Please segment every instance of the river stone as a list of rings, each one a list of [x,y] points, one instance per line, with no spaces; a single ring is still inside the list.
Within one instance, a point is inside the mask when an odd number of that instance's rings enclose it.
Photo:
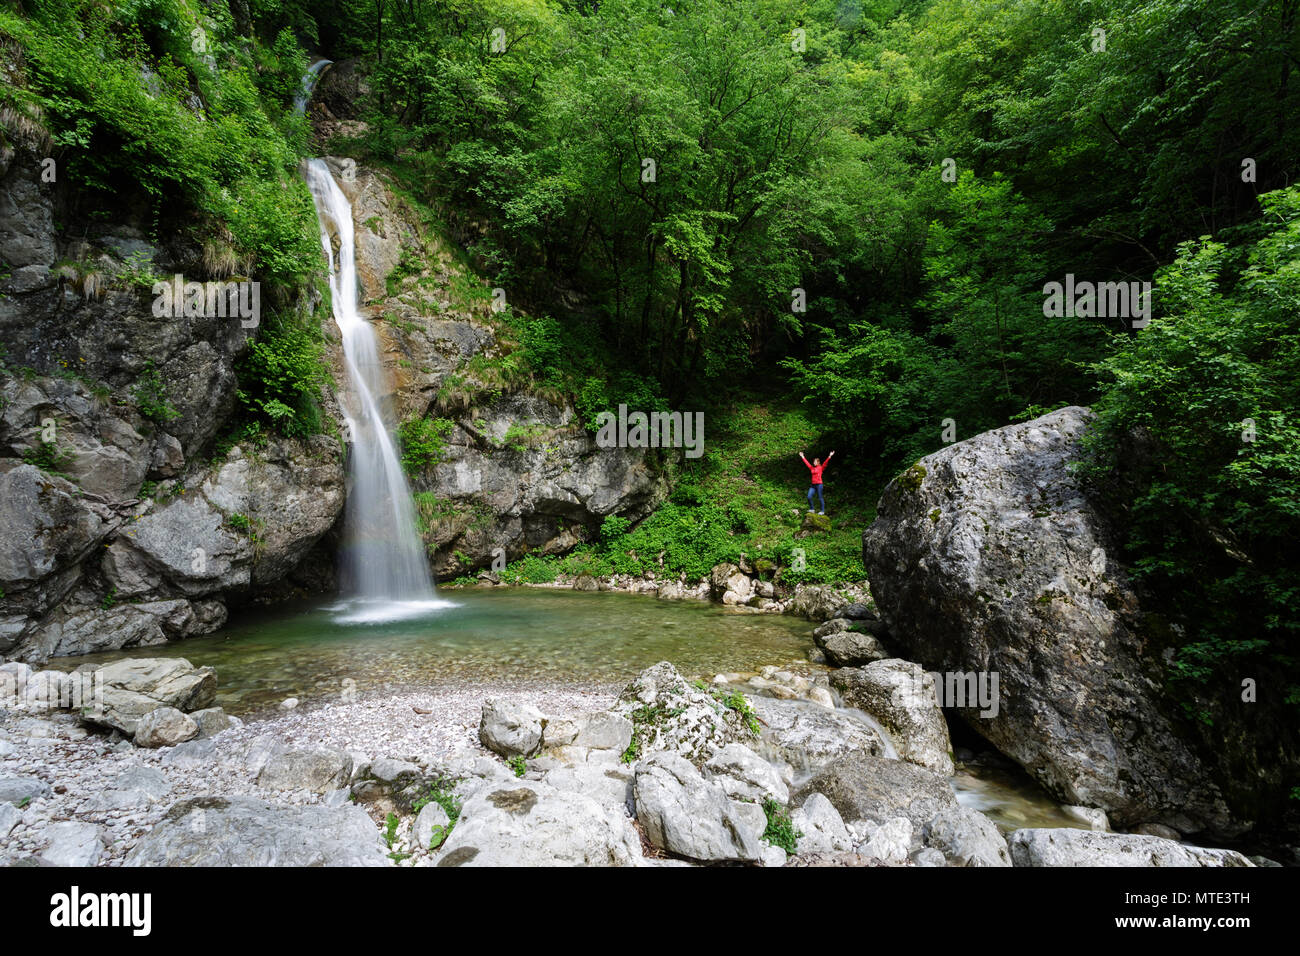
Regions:
[[[164,706],[155,709],[141,717],[136,723],[133,741],[136,746],[147,748],[170,747],[195,738],[199,731],[198,724],[187,715],[174,708]]]
[[[657,752],[641,760],[636,767],[634,790],[637,817],[652,844],[671,853],[704,862],[735,861],[757,861],[762,851],[760,840],[763,829],[756,829],[740,817],[725,790],[717,784],[705,779],[689,761],[675,753]]]
[[[1117,825],[1182,818],[1227,832],[1242,828],[1230,815],[1211,769],[1194,751],[1195,728],[1186,727],[1163,681],[1167,669],[1118,556],[1114,535],[1071,469],[1080,456],[1080,440],[1093,416],[1087,408],[1068,407],[1030,421],[986,432],[925,457],[886,486],[874,522],[863,536],[863,557],[874,597],[895,648],[930,671],[999,674],[1000,703],[995,714],[981,718],[978,705],[958,708],[960,715],[1002,752],[1018,762],[1063,803],[1103,808]]]
[[[746,746],[733,743],[726,746],[706,762],[703,769],[708,778],[721,786],[731,798],[748,800],[757,803],[769,798],[784,806],[789,802],[789,790],[773,766]]]
[[[1031,828],[1014,831],[1009,840],[1011,858],[1015,866],[1091,867],[1240,867],[1253,865],[1244,855],[1232,850],[1195,847],[1156,837],[1136,834],[1121,834],[1069,828]]]
[[[346,786],[351,779],[353,766],[351,756],[346,752],[324,748],[307,750],[293,750],[272,754],[258,775],[256,783],[260,787],[272,790],[308,790],[315,793],[324,793]]]
[[[639,839],[623,809],[607,809],[581,794],[560,791],[541,783],[517,781],[514,785],[486,786],[464,802],[460,817],[437,859],[438,867],[545,866],[636,866],[642,859]]]
[[[12,803],[0,802],[0,838],[6,838],[13,829],[21,822],[23,815]]]
[[[916,664],[895,658],[875,662],[861,668],[844,668],[831,673],[831,685],[840,692],[845,705],[862,710],[876,718],[891,736],[900,758],[947,776],[955,772],[946,721],[936,701],[933,677]]]
[[[231,726],[231,721],[222,707],[212,707],[192,712],[189,716],[198,724],[200,738],[207,738],[216,736]]]
[[[890,864],[904,864],[908,859],[912,840],[913,828],[911,823],[906,817],[894,817],[879,825],[871,827],[868,837],[858,849],[862,855],[869,856]]]
[[[414,844],[423,849],[435,849],[445,841],[451,822],[446,810],[437,802],[430,802],[421,809],[412,826]],[[437,845],[433,843],[437,835]]]
[[[634,736],[642,756],[657,752],[671,752],[700,766],[730,742],[750,743],[755,739],[739,713],[724,707],[709,694],[688,683],[671,663],[662,662],[641,672],[622,692],[613,710],[634,724]]]
[[[799,614],[811,620],[823,622],[834,618],[849,603],[833,586],[800,584],[796,586],[796,593],[786,603],[786,613]]]
[[[384,866],[389,864],[379,830],[361,807],[279,806],[252,797],[240,796],[224,798],[204,797],[180,801],[127,855],[124,866],[252,866]]]
[[[1181,841],[1182,837],[1180,833],[1171,827],[1155,823],[1143,823],[1132,828],[1132,833],[1147,835],[1175,841]]]
[[[820,792],[833,804],[843,818],[853,821],[862,820],[877,824],[898,816],[905,816],[918,831],[942,810],[958,806],[956,797],[946,780],[930,771],[911,763],[860,754],[846,756],[815,774],[798,789],[800,794]]]
[[[1006,841],[996,826],[987,816],[972,808],[959,806],[943,809],[923,827],[922,836],[924,844],[942,853],[948,865],[959,867],[1008,867],[1012,865]]]
[[[874,635],[853,630],[843,630],[831,634],[818,643],[832,666],[839,667],[857,667],[890,657],[889,653]]]
[[[96,701],[94,706],[83,709],[82,716],[88,721],[116,729],[129,736],[134,736],[137,722],[146,714],[162,706],[171,707],[184,712],[203,709],[211,705],[216,693],[216,673],[211,667],[196,668],[184,658],[151,658],[147,659],[125,659],[108,664],[95,671],[94,680],[102,686],[102,699]]]
[[[0,803],[8,803],[16,805],[50,795],[51,790],[49,786],[37,778],[24,776],[0,778]]]
[[[820,647],[825,639],[835,634],[849,630],[852,626],[853,622],[844,618],[834,618],[821,624],[813,630],[813,639]]]
[[[541,744],[544,716],[535,706],[518,701],[493,698],[485,701],[483,705],[479,733],[479,738],[484,747],[507,758],[519,755],[530,756],[536,753]]]
[[[769,760],[780,760],[805,773],[814,772],[833,763],[844,755],[859,753],[882,755],[886,752],[886,745],[877,732],[858,716],[848,711],[833,710],[819,704],[803,701],[787,701],[755,696],[751,702],[762,724],[762,740],[747,744]]]
[[[1111,830],[1105,811],[1095,808],[1067,805],[1062,805],[1060,810],[1068,817],[1082,824],[1092,830],[1107,831]]]
[[[852,846],[852,838],[839,813],[827,798],[819,793],[812,793],[804,801],[803,805],[795,810],[791,815],[792,824],[799,835],[796,842],[796,853],[800,855],[848,851]]]
[[[41,854],[41,859],[50,864],[63,867],[93,867],[102,859],[103,845],[100,827],[89,823],[68,821],[51,824],[45,831],[51,842],[49,847]]]

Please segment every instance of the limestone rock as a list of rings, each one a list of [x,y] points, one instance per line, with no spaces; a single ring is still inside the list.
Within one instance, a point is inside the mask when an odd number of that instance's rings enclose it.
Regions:
[[[535,754],[541,745],[544,715],[532,705],[516,701],[499,699],[489,699],[483,703],[479,733],[480,742],[487,748],[507,758],[518,755],[529,756]]]
[[[1193,746],[1162,683],[1163,662],[1153,656],[1158,648],[1143,636],[1146,626],[1135,594],[1119,562],[1114,536],[1071,470],[1092,413],[1073,406],[956,443],[924,458],[891,482],[881,498],[875,523],[863,534],[863,556],[875,600],[895,648],[930,671],[999,674],[1001,705],[995,714],[981,718],[970,702],[958,712],[1002,752],[1014,759],[1063,802],[1105,809],[1115,824],[1181,819],[1226,830],[1237,829],[1211,771]]]
[[[853,841],[839,813],[827,798],[819,793],[812,793],[804,801],[803,805],[791,813],[791,820],[797,832],[796,852],[800,855],[840,852],[851,850]]]
[[[186,714],[174,708],[164,706],[155,709],[144,715],[136,722],[133,740],[136,746],[146,748],[169,747],[195,738],[199,731],[198,724]]]
[[[671,853],[705,862],[736,861],[758,861],[762,854],[760,839],[762,830],[755,831],[740,818],[725,790],[719,785],[705,779],[689,761],[673,753],[659,752],[646,757],[637,764],[634,788],[637,817],[652,844]]]
[[[831,673],[831,685],[839,691],[846,706],[862,710],[876,718],[893,740],[900,758],[925,767],[945,776],[953,775],[954,767],[946,721],[936,701],[933,678],[916,664],[898,659],[887,659],[874,662],[862,668],[844,668]]]
[[[581,794],[559,791],[542,783],[520,782],[483,787],[465,802],[457,823],[438,856],[437,866],[627,866],[641,863],[640,843],[628,817],[622,809],[607,809]]]
[[[351,778],[353,767],[351,756],[345,752],[324,748],[308,750],[290,750],[271,755],[257,777],[258,787],[274,790],[307,790],[317,793],[325,793],[345,786]]]
[[[942,853],[949,866],[1007,867],[1012,865],[1006,841],[996,826],[988,817],[974,809],[960,806],[943,809],[924,826],[922,836],[926,845]]]
[[[389,866],[379,831],[361,807],[279,806],[246,796],[226,798],[204,797],[181,801],[171,808],[164,819],[138,842],[125,859],[124,866]]]
[[[788,788],[771,764],[744,745],[733,743],[726,746],[706,762],[703,769],[708,778],[721,786],[730,798],[747,800],[760,804],[766,799],[773,799],[783,807],[789,800]]]
[[[1015,866],[1198,867],[1230,867],[1253,866],[1248,859],[1236,851],[1189,846],[1157,837],[1135,834],[1121,834],[1069,828],[1039,828],[1015,830],[1009,838],[1010,855]]]

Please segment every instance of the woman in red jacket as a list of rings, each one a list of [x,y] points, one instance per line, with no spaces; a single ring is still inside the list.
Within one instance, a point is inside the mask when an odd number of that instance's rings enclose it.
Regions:
[[[800,457],[811,472],[811,486],[808,491],[807,496],[809,503],[809,513],[814,513],[813,500],[815,493],[821,505],[820,514],[825,515],[825,505],[823,493],[823,485],[822,474],[824,469],[829,463],[835,452],[832,450],[824,463],[818,458],[814,458],[813,462],[809,463],[803,452],[798,453]]]

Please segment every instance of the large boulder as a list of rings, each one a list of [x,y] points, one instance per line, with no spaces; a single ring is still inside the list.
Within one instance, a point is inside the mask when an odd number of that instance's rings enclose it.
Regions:
[[[463,804],[460,816],[437,859],[438,867],[547,866],[625,866],[638,864],[642,858],[639,840],[623,808],[606,808],[582,794],[557,790],[544,784],[519,783],[483,786]]]
[[[897,659],[884,659],[860,668],[846,668],[833,671],[830,684],[839,691],[845,706],[862,710],[879,721],[894,743],[900,758],[947,776],[955,772],[946,721],[936,701],[933,678],[914,663]]]
[[[699,767],[730,743],[751,743],[755,736],[740,713],[724,706],[707,692],[687,682],[671,663],[662,662],[641,672],[621,693],[613,712],[629,719],[633,726],[632,748],[636,757],[664,750],[684,757]]]
[[[836,710],[810,701],[788,700],[755,696],[751,702],[761,722],[761,741],[748,744],[770,760],[778,760],[788,764],[797,771],[811,773],[831,765],[846,756],[860,753],[884,757],[889,751],[889,747],[876,728],[859,714],[844,710]]]
[[[215,697],[217,676],[211,667],[195,667],[184,658],[153,658],[149,659],[126,659],[109,663],[94,672],[95,698],[89,706],[83,707],[82,717],[89,722],[116,729],[127,735],[134,735],[139,722],[144,716],[161,707],[169,707],[186,713],[210,707]]]
[[[1135,834],[1121,834],[1069,828],[1030,828],[1013,831],[1008,842],[1014,866],[1097,867],[1247,867],[1254,865],[1244,855],[1232,850],[1195,847],[1158,837]]]
[[[906,817],[918,832],[939,813],[958,806],[955,794],[945,779],[919,766],[903,761],[859,754],[847,756],[814,775],[799,787],[796,796],[817,793],[824,795],[847,821],[865,821],[879,825],[898,817]]]
[[[789,801],[788,788],[773,766],[746,746],[732,743],[728,745],[712,757],[704,766],[704,771],[710,779],[719,784],[731,798],[760,803],[770,798],[783,806]]]
[[[948,865],[962,867],[1010,867],[1012,863],[1006,841],[994,823],[987,816],[972,808],[959,806],[944,808],[924,826],[922,836],[924,844],[942,853]]]
[[[1135,595],[1118,561],[1113,537],[1072,471],[1091,412],[1074,406],[956,443],[917,462],[885,488],[874,523],[863,535],[863,556],[875,599],[896,648],[931,671],[998,675],[1000,694],[994,708],[971,701],[949,701],[974,729],[1019,763],[1062,802],[1103,808],[1118,825],[1154,820],[1187,829],[1237,830],[1208,766],[1195,753],[1162,684],[1161,643],[1144,628]]]
[[[654,753],[637,764],[634,787],[637,817],[652,844],[673,854],[704,862],[757,861],[762,856],[761,838],[763,829],[745,815],[720,784],[705,779],[689,761],[674,753]]]
[[[278,806],[247,796],[224,798],[204,797],[180,801],[168,811],[166,817],[138,842],[125,859],[124,866],[253,866],[383,866],[389,864],[378,829],[363,809],[355,806]]]

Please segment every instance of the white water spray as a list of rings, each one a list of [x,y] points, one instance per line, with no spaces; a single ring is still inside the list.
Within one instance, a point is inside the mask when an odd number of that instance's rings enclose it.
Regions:
[[[350,204],[322,158],[307,161],[305,178],[318,214],[322,246],[328,263],[333,317],[340,331],[350,389],[342,402],[350,443],[350,486],[346,505],[343,563],[345,589],[360,605],[349,608],[348,620],[389,620],[450,604],[437,601],[422,542],[417,533],[413,503],[380,398],[387,390],[376,337],[368,321],[359,313],[353,220]],[[303,108],[318,72],[328,60],[315,64],[304,81]]]

